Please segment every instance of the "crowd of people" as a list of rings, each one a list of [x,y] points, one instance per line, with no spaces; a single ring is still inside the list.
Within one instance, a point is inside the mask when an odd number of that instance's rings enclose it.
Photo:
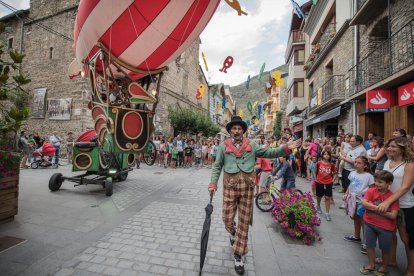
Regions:
[[[305,139],[298,148],[293,150],[289,156],[279,157],[279,165],[272,167],[269,161],[258,158],[256,168],[258,175],[257,182],[261,189],[265,189],[269,184],[269,179],[283,179],[281,186],[288,189],[295,187],[295,177],[303,177],[316,199],[318,214],[322,215],[321,201],[325,197],[325,217],[327,221],[331,221],[330,210],[333,199],[333,192],[334,186],[339,186],[338,192],[343,194],[342,198],[343,202],[338,208],[344,209],[354,222],[353,233],[343,238],[347,241],[361,243],[361,253],[368,255],[368,264],[359,269],[361,274],[387,275],[389,266],[396,266],[397,230],[405,249],[408,265],[406,275],[414,276],[414,152],[414,139],[403,129],[397,128],[392,134],[391,138],[387,141],[373,133],[369,133],[366,141],[359,135],[347,134],[329,138]],[[277,144],[283,144],[296,139],[287,133]],[[377,240],[383,257],[375,257],[375,251]],[[259,141],[263,147],[269,147],[273,140],[265,141]]]
[[[29,165],[35,158],[36,152],[40,156],[42,156],[43,146],[47,144],[51,144],[55,150],[53,156],[48,156],[47,158],[49,162],[52,162],[57,165],[59,164],[61,144],[66,143],[66,157],[70,163],[71,162],[74,143],[74,138],[72,132],[67,133],[66,139],[61,138],[57,131],[53,131],[53,134],[46,138],[39,135],[39,133],[35,131],[27,135],[26,131],[21,131],[20,136],[17,142],[18,147],[22,152],[22,159],[20,165],[20,169],[26,169],[30,167]]]
[[[392,134],[392,138],[387,141],[374,133],[369,133],[365,140],[359,135],[339,133],[337,137],[307,139],[301,140],[286,132],[278,141],[273,137],[266,139],[255,139],[256,144],[263,148],[275,148],[286,145],[296,140],[299,146],[293,149],[289,155],[282,156],[276,159],[256,158],[256,187],[255,194],[268,188],[272,180],[281,179],[281,188],[290,189],[295,187],[296,177],[304,178],[316,200],[318,214],[323,215],[321,205],[324,197],[324,213],[326,221],[331,221],[330,210],[333,203],[333,191],[338,185],[338,192],[343,194],[343,203],[339,206],[352,218],[354,226],[353,234],[343,238],[347,241],[361,243],[361,253],[368,255],[368,264],[359,270],[363,274],[386,275],[389,266],[396,266],[397,230],[400,240],[404,245],[408,262],[407,275],[414,276],[414,196],[413,192],[414,182],[414,138],[407,134],[405,130],[397,128]],[[213,168],[219,149],[220,139],[208,138],[197,140],[178,135],[174,137],[155,136],[153,141],[157,152],[156,165],[166,168]],[[55,149],[54,163],[58,165],[61,145],[66,143],[68,161],[70,160],[74,142],[73,133],[69,132],[64,140],[56,131],[46,139],[41,137],[37,132],[27,135],[23,130],[17,143],[23,154],[21,168],[27,168],[36,150],[40,151],[45,143],[51,143]],[[377,239],[383,256],[375,258],[375,250]],[[375,269],[378,263],[380,268]]]

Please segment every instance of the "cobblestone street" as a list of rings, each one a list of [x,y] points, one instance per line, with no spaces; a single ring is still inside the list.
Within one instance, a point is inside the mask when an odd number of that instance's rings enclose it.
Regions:
[[[25,242],[0,253],[0,269],[3,275],[198,275],[199,263],[200,234],[205,216],[204,208],[208,201],[206,186],[209,181],[210,169],[165,169],[157,166],[149,167],[144,165],[141,169],[132,171],[125,182],[115,183],[113,196],[107,199],[101,186],[74,187],[71,183],[64,182],[61,189],[54,193],[49,192],[47,184],[50,176],[56,170],[24,170],[21,176],[19,213],[13,222],[0,226],[0,236],[10,236],[25,239]],[[320,230],[323,240],[312,246],[306,246],[282,233],[269,213],[262,213],[255,207],[254,222],[249,239],[249,252],[245,259],[246,275],[303,275],[331,275],[332,271],[336,271],[335,275],[357,275],[359,267],[365,263],[366,257],[359,252],[361,246],[342,240],[352,229],[352,222],[335,206],[333,212],[333,220],[330,224],[323,220]],[[222,191],[221,186],[213,201],[214,208],[207,256],[202,275],[235,275],[231,248],[228,241],[228,236],[221,222],[221,211]],[[58,168],[65,175],[71,175],[68,165]],[[298,184],[304,191],[308,190],[303,180],[298,178]],[[336,202],[340,201],[339,194],[335,192]],[[391,275],[400,275],[398,271],[393,270]]]

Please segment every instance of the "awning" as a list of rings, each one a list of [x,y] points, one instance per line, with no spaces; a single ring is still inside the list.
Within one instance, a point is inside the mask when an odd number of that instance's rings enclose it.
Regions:
[[[305,126],[305,127],[325,121],[339,116],[340,114],[341,106],[339,106],[319,116],[315,117],[311,119],[306,120],[304,124]]]

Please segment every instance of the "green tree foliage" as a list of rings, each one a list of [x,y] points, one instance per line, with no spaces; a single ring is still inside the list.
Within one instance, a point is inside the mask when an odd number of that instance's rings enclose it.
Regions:
[[[25,77],[19,66],[22,62],[25,56],[17,51],[3,51],[4,45],[0,45],[0,146],[9,145],[13,145],[18,132],[22,125],[23,121],[29,117],[30,111],[27,105],[28,93],[23,87],[24,85],[29,83],[31,80]],[[5,24],[0,22],[0,35],[5,29]],[[8,55],[9,59],[4,59],[3,55]],[[10,138],[13,136],[14,140]]]
[[[280,138],[282,134],[282,111],[281,113],[280,111],[276,113],[276,120],[273,129],[273,135],[277,138],[275,139],[280,139]]]
[[[210,117],[203,113],[194,111],[190,109],[182,108],[177,108],[169,107],[168,110],[169,116],[168,114],[169,121],[171,125],[176,131],[197,134],[195,135],[201,134],[206,137],[211,137],[217,135],[220,131],[220,127],[212,121]]]

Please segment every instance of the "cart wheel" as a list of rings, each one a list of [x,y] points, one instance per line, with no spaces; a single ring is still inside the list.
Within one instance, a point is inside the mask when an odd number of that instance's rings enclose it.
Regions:
[[[111,177],[107,177],[105,181],[105,188],[106,196],[111,196],[113,193],[113,182]]]
[[[117,179],[120,183],[121,182],[126,180],[128,176],[128,172],[125,173],[121,174],[120,173],[117,177]]]
[[[63,182],[62,175],[61,173],[56,173],[52,175],[49,181],[49,188],[51,191],[55,191],[59,190]]]
[[[37,169],[39,167],[39,163],[36,161],[35,161],[30,164],[30,165],[32,169]]]

